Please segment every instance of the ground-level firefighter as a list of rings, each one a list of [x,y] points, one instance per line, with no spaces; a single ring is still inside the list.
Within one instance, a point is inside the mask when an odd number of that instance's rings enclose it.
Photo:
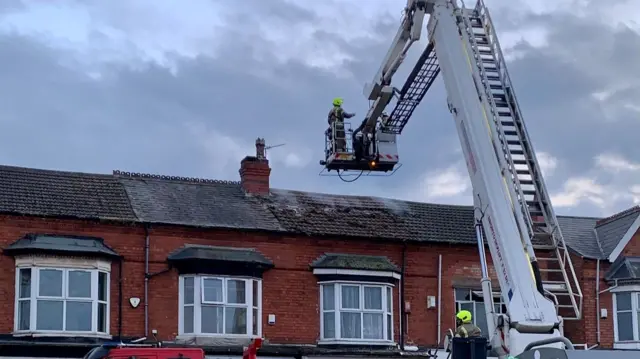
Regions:
[[[467,338],[470,337],[477,337],[481,336],[481,329],[472,323],[472,313],[466,310],[462,310],[456,314],[456,325],[457,327],[455,335],[457,337]]]
[[[333,107],[330,111],[328,115],[328,121],[332,134],[335,144],[336,151],[341,152],[346,152],[346,141],[344,123],[344,119],[353,117],[356,113],[346,113],[342,107],[343,99],[341,98],[335,98],[333,101]]]

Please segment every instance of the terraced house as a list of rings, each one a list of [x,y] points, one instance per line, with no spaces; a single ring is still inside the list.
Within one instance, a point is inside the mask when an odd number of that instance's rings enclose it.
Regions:
[[[342,196],[270,188],[270,165],[263,157],[247,156],[240,164],[240,182],[228,182],[115,172],[109,175],[64,172],[0,166],[0,244],[4,252],[0,260],[0,335],[1,357],[43,356],[71,358],[83,356],[90,348],[105,341],[145,338],[168,345],[199,345],[214,357],[239,357],[249,338],[262,337],[266,340],[260,356],[296,358],[333,357],[361,355],[384,357],[422,355],[426,349],[440,347],[445,330],[454,326],[454,312],[460,308],[472,309],[477,324],[485,328],[479,283],[480,270],[471,207],[409,202],[371,197]],[[636,348],[640,342],[640,256],[640,209],[634,208],[607,218],[559,217],[562,229],[570,248],[584,297],[582,319],[565,322],[565,332],[574,342],[587,346]],[[496,295],[496,308],[504,311]]]

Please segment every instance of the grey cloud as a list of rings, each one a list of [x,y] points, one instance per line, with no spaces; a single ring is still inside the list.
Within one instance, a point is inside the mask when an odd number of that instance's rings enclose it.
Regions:
[[[116,168],[135,171],[235,179],[239,157],[217,171],[213,160],[222,161],[226,149],[219,149],[215,157],[189,129],[188,124],[202,123],[202,130],[216,131],[241,139],[250,146],[256,136],[266,137],[271,144],[285,142],[287,146],[272,150],[272,156],[279,156],[304,146],[315,152],[311,163],[303,169],[286,168],[274,162],[273,184],[278,187],[346,193],[364,193],[382,196],[399,193],[413,185],[421,173],[462,160],[453,123],[447,110],[442,80],[438,79],[402,136],[400,146],[403,167],[393,178],[366,178],[353,184],[343,184],[337,178],[317,177],[320,167],[317,162],[323,155],[323,133],[331,97],[343,96],[348,110],[364,115],[368,106],[361,93],[364,83],[370,81],[378,67],[397,28],[397,22],[389,16],[380,19],[374,31],[380,40],[345,41],[318,28],[314,40],[320,46],[330,43],[356,59],[345,64],[345,70],[354,74],[349,78],[337,78],[331,73],[292,60],[284,64],[277,63],[274,56],[255,59],[258,54],[266,56],[272,48],[254,29],[261,16],[270,16],[275,23],[312,22],[317,14],[279,0],[265,9],[264,2],[244,1],[236,4],[252,9],[253,16],[224,31],[226,40],[215,58],[201,56],[194,59],[173,56],[177,63],[175,76],[166,68],[150,65],[140,68],[111,65],[102,69],[105,78],[97,82],[69,67],[73,62],[70,54],[53,50],[30,38],[14,36],[0,36],[0,125],[0,162],[28,166],[106,172]],[[621,125],[604,122],[604,114],[589,94],[612,84],[601,77],[557,59],[552,53],[561,48],[575,51],[578,58],[589,58],[589,52],[568,33],[584,33],[586,25],[575,19],[549,17],[533,19],[546,24],[554,31],[549,48],[536,49],[525,43],[518,45],[526,56],[511,63],[510,68],[529,129],[536,147],[561,158],[566,164],[547,180],[552,189],[559,189],[566,178],[591,168],[593,156],[607,149],[619,150],[633,159],[640,159],[635,138],[639,125],[620,116]],[[609,71],[623,71],[621,66],[636,66],[625,61],[639,49],[637,34],[603,28],[597,30],[615,40],[587,67],[597,71],[606,65]],[[396,81],[400,87],[419,51],[414,50]],[[590,214],[593,208],[583,207],[573,211],[578,214]],[[621,92],[618,96],[634,96]],[[635,46],[625,47],[634,40]]]

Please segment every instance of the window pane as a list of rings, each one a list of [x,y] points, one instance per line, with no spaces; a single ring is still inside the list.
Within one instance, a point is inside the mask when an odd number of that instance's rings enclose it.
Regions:
[[[363,337],[366,339],[384,339],[383,313],[378,314],[365,313],[363,315]]]
[[[39,295],[41,296],[62,297],[62,271],[60,270],[41,269],[39,272]]]
[[[386,290],[387,294],[386,296],[387,308],[387,312],[392,312],[392,292],[391,288],[387,287]]]
[[[501,308],[502,309],[500,304],[494,304],[494,312],[498,314],[502,313],[501,312]]]
[[[383,310],[382,303],[382,287],[364,287],[364,308],[374,310]]]
[[[86,271],[77,271],[73,270],[68,272],[68,293],[69,297],[76,298],[91,298],[91,273]]]
[[[108,295],[107,291],[108,289],[108,285],[107,280],[108,276],[107,273],[103,272],[99,272],[98,277],[98,300],[103,301],[107,301]]]
[[[323,337],[327,339],[330,339],[335,338],[335,312],[326,312],[324,313],[323,314]]]
[[[331,285],[322,285],[323,295],[322,310],[334,310],[335,308],[335,299],[334,295],[335,295],[334,289],[335,291],[335,287],[332,283]]]
[[[258,310],[259,309],[255,308],[251,311],[253,311],[253,316],[252,320],[253,324],[252,334],[254,335],[258,335],[259,321],[258,323],[259,318],[258,314]]]
[[[31,271],[30,267],[25,269],[20,269],[20,281],[19,298],[27,298],[31,296]]]
[[[227,303],[240,304],[246,304],[246,297],[245,280],[227,280]]]
[[[257,280],[253,280],[252,295],[253,300],[252,304],[254,307],[258,307],[259,303],[259,297],[258,299],[259,293],[259,283]]]
[[[193,304],[194,302],[194,277],[185,277],[183,283],[183,298],[184,304]]]
[[[37,300],[37,306],[36,329],[41,330],[63,330],[63,301]]]
[[[393,318],[391,314],[387,314],[387,319],[386,338],[388,340],[393,340],[392,336]]]
[[[352,286],[342,285],[341,288],[342,304],[342,308],[349,309],[359,309],[360,307],[359,302],[359,286]]]
[[[29,330],[30,326],[30,300],[19,301],[18,321],[18,330]]]
[[[466,289],[455,289],[455,300],[458,301],[471,301],[470,290]]]
[[[105,303],[99,303],[98,306],[98,316],[97,320],[98,330],[100,332],[106,333],[107,331],[107,304]]]
[[[616,310],[618,311],[622,311],[631,310],[631,294],[629,293],[616,293],[615,298],[616,296]]]
[[[223,284],[221,279],[205,278],[203,281],[203,286],[204,300],[207,302],[223,302]]]
[[[247,308],[227,307],[225,310],[225,334],[247,334]]]
[[[93,317],[92,312],[92,302],[84,302],[66,301],[66,330],[71,331],[91,331],[91,322]]]
[[[204,333],[223,333],[224,326],[223,319],[223,307],[219,306],[202,306],[201,311],[201,331]]]
[[[183,332],[186,333],[193,333],[194,331],[194,307],[192,306],[185,306],[184,308],[183,306],[184,313],[183,311],[184,316],[183,317]]]
[[[626,312],[622,313],[617,313],[617,323],[618,341],[628,341],[633,340],[633,321],[631,312]]]
[[[343,312],[339,314],[341,318],[340,325],[341,338],[361,338],[361,313],[353,313]]]

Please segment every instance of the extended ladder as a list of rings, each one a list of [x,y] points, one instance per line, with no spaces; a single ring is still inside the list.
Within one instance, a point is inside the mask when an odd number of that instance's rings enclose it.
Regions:
[[[558,314],[567,319],[580,319],[582,306],[582,292],[555,214],[551,205],[550,198],[524,122],[506,66],[505,60],[489,13],[482,0],[479,0],[475,9],[465,9],[464,4],[458,17],[460,30],[467,33],[481,81],[478,91],[483,92],[489,104],[490,116],[493,120],[500,140],[496,144],[498,152],[502,152],[503,160],[499,160],[504,164],[512,183],[508,185],[517,196],[513,200],[518,203],[524,218],[525,224],[540,264],[543,286],[547,295],[556,303]],[[538,256],[542,254],[550,254],[547,256]]]
[[[432,42],[425,48],[416,65],[407,79],[402,89],[398,100],[390,116],[382,130],[386,133],[400,134],[407,123],[440,72],[440,68],[438,64],[433,42]]]

